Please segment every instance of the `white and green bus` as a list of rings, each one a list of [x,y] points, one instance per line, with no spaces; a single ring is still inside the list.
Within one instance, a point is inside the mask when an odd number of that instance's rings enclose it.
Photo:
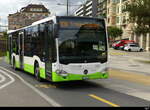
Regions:
[[[35,75],[36,79],[40,81],[44,79],[54,82],[72,81],[77,80],[103,79],[109,78],[108,71],[108,40],[106,27],[104,19],[96,18],[81,17],[57,16],[52,16],[54,17],[49,17],[33,23],[32,25],[16,30],[8,32],[8,48],[7,55],[8,61],[14,69],[18,68],[25,71]]]

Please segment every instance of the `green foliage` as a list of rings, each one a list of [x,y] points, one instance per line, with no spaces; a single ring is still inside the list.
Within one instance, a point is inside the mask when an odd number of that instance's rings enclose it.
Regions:
[[[7,32],[3,32],[3,38],[7,39],[8,35]]]
[[[7,32],[3,32],[3,37],[0,38],[0,40],[6,40],[8,36]]]
[[[122,36],[123,32],[123,30],[119,28],[111,26],[112,27],[108,27],[108,31],[109,35],[110,38],[114,39],[120,36]]]
[[[137,33],[150,33],[150,0],[131,0],[134,2],[126,4],[126,8],[125,11],[129,12],[130,20],[130,22],[134,23],[138,24],[137,25],[134,31]]]
[[[2,57],[6,55],[6,53],[1,51],[0,49],[0,57]]]

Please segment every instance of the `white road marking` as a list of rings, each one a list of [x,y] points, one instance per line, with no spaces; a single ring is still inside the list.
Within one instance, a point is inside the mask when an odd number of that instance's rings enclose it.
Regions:
[[[38,94],[43,98],[51,105],[56,107],[60,107],[62,106],[50,97],[45,94],[37,89],[33,86],[27,82],[21,77],[13,72],[8,70],[5,68],[0,66],[0,68],[10,73],[18,78],[26,85]]]
[[[2,75],[0,73],[0,79],[1,77],[0,83],[2,83],[7,79]]]
[[[0,70],[0,72],[4,74],[9,77],[11,81],[8,82],[0,86],[0,89],[2,89],[11,84],[16,80],[4,71]]]

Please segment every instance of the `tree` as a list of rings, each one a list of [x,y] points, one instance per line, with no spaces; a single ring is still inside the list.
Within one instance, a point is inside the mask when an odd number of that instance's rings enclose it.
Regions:
[[[8,35],[7,32],[3,32],[3,38],[6,39],[7,39]]]
[[[125,11],[129,12],[129,20],[131,23],[135,23],[138,25],[136,25],[134,30],[133,31],[137,33],[144,33],[142,34],[146,33],[150,33],[150,0],[132,0],[132,2],[126,4],[126,8]]]
[[[123,30],[119,28],[112,26],[107,28],[109,29],[108,30],[109,38],[113,38],[111,39],[116,40],[114,39],[120,36],[122,36],[123,32]]]

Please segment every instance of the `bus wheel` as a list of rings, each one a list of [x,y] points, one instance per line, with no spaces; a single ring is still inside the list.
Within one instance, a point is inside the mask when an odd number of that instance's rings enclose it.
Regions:
[[[38,80],[40,83],[42,81],[40,77],[40,71],[39,64],[37,63],[35,63],[35,67],[34,72],[36,80]]]
[[[16,69],[16,62],[14,57],[13,60],[12,66],[15,71]]]

